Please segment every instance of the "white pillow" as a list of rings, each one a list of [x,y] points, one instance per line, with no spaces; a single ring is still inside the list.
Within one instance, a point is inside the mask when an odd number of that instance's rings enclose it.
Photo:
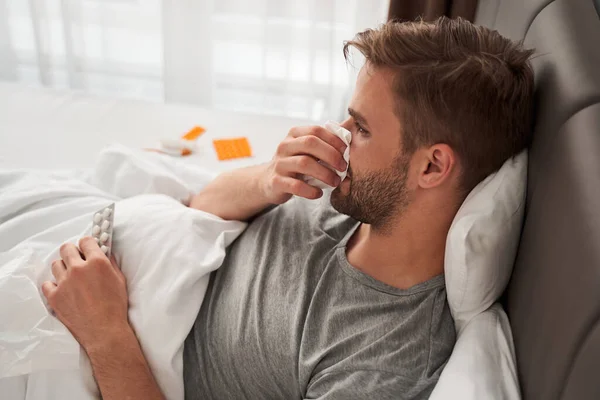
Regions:
[[[452,400],[456,399],[467,400],[489,399],[516,400],[520,398],[520,393],[517,375],[515,354],[510,326],[508,319],[500,304],[496,303],[489,309],[472,318],[465,326],[458,338],[451,356],[441,375],[439,380],[431,395],[429,400]]]
[[[499,171],[489,176],[475,187],[467,197],[454,219],[447,238],[445,256],[445,275],[448,303],[459,333],[470,319],[489,308],[501,295],[505,289],[511,275],[521,231],[525,203],[527,164],[527,153],[523,152],[506,161]]]
[[[445,277],[448,302],[457,330],[457,341],[450,357],[430,398],[436,400],[520,399],[513,342],[509,322],[500,304],[495,303],[504,291],[511,275],[521,231],[526,191],[527,155],[526,151],[506,161],[500,170],[488,177],[474,188],[465,200],[454,219],[447,238],[445,258]]]

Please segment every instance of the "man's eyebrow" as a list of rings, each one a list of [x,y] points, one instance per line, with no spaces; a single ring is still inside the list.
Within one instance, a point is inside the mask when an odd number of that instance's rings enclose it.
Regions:
[[[368,122],[367,122],[365,117],[357,111],[351,108],[348,108],[348,114],[354,119],[358,122],[363,125],[367,128],[369,127]]]

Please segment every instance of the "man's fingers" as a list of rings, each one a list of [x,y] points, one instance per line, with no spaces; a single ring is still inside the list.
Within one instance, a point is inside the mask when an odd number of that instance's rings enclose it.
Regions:
[[[111,256],[109,258],[110,261],[117,274],[124,280],[126,280],[124,275],[122,271],[118,265],[116,259],[112,253]]]
[[[276,172],[283,175],[296,174],[308,175],[320,180],[333,187],[340,185],[340,178],[335,172],[322,165],[313,158],[312,157],[303,155],[304,156],[297,156],[280,159],[276,167]]]
[[[42,290],[42,292],[47,299],[56,289],[57,285],[53,282],[49,281],[47,281],[43,283],[41,288]]]
[[[79,242],[79,248],[87,260],[95,256],[100,257],[104,256],[104,254],[93,237],[89,236],[84,236],[86,237],[81,238]]]
[[[296,138],[303,136],[310,135],[315,136],[326,142],[330,145],[334,147],[338,152],[343,153],[347,147],[345,143],[338,137],[326,129],[322,127],[318,126],[313,126],[309,127],[302,127],[292,128],[289,133],[289,136]]]
[[[63,261],[64,260],[56,260],[52,262],[51,269],[52,273],[55,278],[57,282],[57,284],[59,284],[63,281],[65,277],[67,272],[66,270],[66,266]]]
[[[59,251],[60,256],[63,260],[67,268],[83,260],[79,251],[76,246],[72,243],[64,243],[60,248],[60,253]]]
[[[306,135],[282,143],[281,148],[283,155],[290,156],[306,154],[323,161],[332,166],[340,171],[345,171],[347,166],[342,154],[333,146],[317,136],[310,135]]]
[[[301,197],[313,200],[321,197],[323,193],[321,189],[313,187],[305,182],[295,178],[278,176],[275,183],[280,190],[286,193],[289,193]]]

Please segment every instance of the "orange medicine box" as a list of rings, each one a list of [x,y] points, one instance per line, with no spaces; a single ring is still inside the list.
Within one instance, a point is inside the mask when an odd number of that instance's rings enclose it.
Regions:
[[[220,161],[239,158],[250,157],[252,156],[252,152],[247,138],[243,137],[238,138],[226,139],[217,139],[213,140],[213,144],[218,158]]]

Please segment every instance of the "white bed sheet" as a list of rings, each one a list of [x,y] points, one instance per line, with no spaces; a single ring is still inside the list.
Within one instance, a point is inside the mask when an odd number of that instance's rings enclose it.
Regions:
[[[202,150],[198,154],[185,157],[186,161],[202,165],[214,172],[218,172],[267,161],[272,157],[278,144],[293,126],[310,125],[311,121],[282,117],[251,115],[180,105],[162,104],[133,100],[93,96],[79,92],[33,88],[9,83],[0,83],[0,168],[91,168],[99,150],[115,142],[134,148],[153,147],[160,138],[177,138],[195,125],[203,126],[208,130],[198,140]],[[212,145],[212,139],[248,136],[254,157],[228,161],[218,161]]]
[[[99,399],[88,360],[73,337],[59,321],[49,313],[39,289],[42,282],[52,279],[49,263],[58,257],[58,247],[65,242],[75,242],[91,230],[91,216],[99,209],[115,202],[113,253],[126,278],[129,297],[129,318],[152,371],[167,400],[180,400],[184,398],[183,373],[183,343],[197,316],[212,271],[219,267],[225,255],[225,249],[245,228],[245,223],[223,220],[209,214],[182,206],[178,200],[197,192],[213,178],[208,171],[147,152],[133,151],[123,146],[112,146],[102,152],[88,179],[83,182],[77,174],[32,170],[0,171],[0,250],[0,398],[15,400]]]

